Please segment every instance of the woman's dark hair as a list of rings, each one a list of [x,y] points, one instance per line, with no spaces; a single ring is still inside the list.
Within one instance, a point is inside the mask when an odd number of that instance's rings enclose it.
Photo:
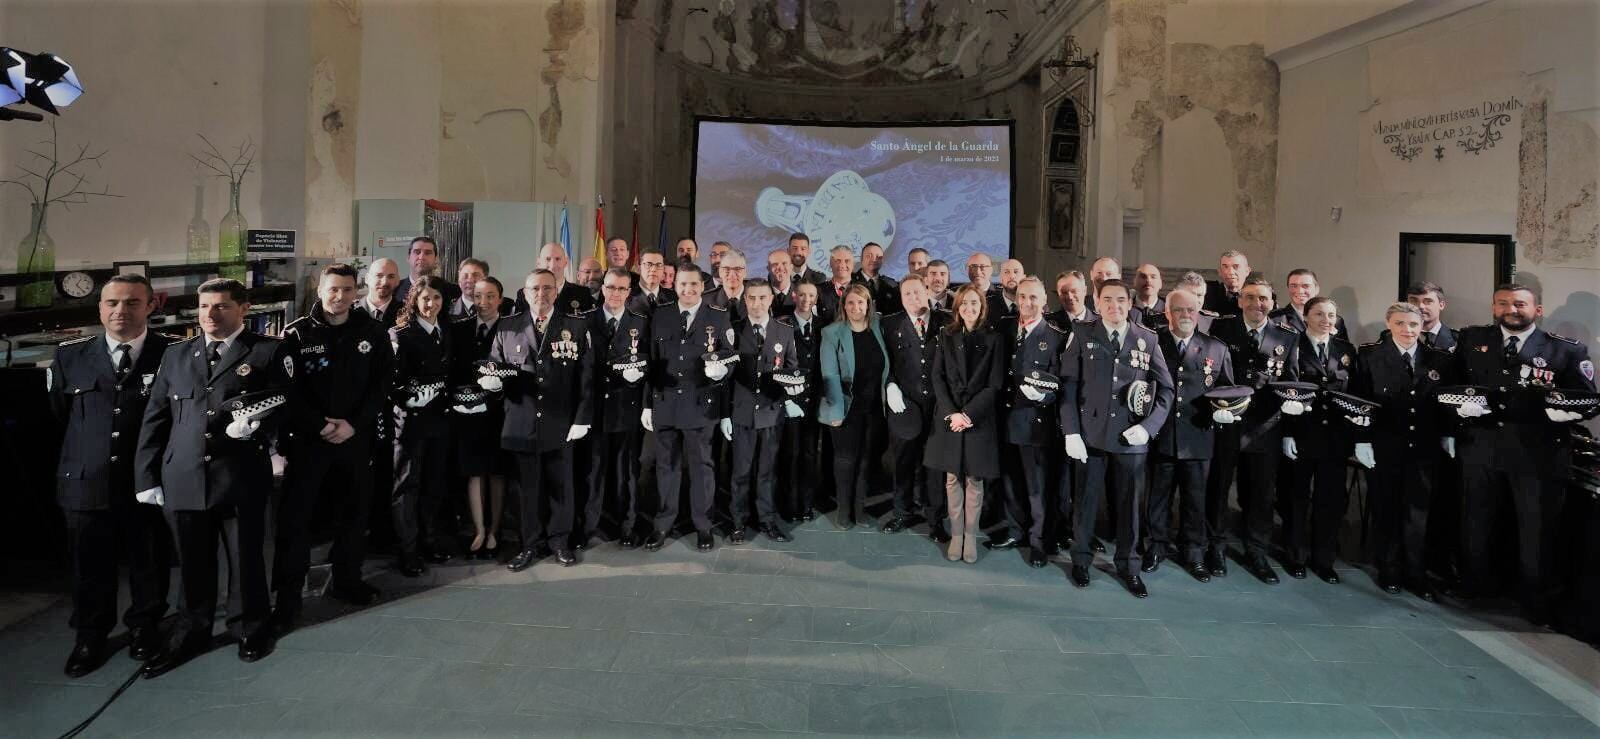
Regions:
[[[852,294],[859,294],[866,302],[866,315],[869,321],[874,309],[874,302],[870,290],[862,283],[851,283],[845,290],[839,301],[838,310],[835,319],[835,323],[847,323],[848,319],[845,308],[845,303]]]
[[[952,310],[956,313],[955,320],[951,321],[945,330],[946,334],[952,336],[967,332],[964,319],[960,315],[960,308],[964,293],[971,292],[977,296],[980,308],[980,312],[976,324],[979,329],[983,328],[987,323],[988,303],[985,297],[985,292],[977,284],[969,283],[960,287],[953,296],[951,304]]]
[[[496,277],[486,275],[477,282],[485,282],[493,285],[496,289],[499,295],[503,298],[505,296],[503,285]]]
[[[420,294],[425,290],[433,290],[445,296],[446,283],[441,277],[429,275],[421,278],[412,284],[405,301],[396,318],[396,327],[403,327],[409,325],[412,318],[417,312],[416,305]]]

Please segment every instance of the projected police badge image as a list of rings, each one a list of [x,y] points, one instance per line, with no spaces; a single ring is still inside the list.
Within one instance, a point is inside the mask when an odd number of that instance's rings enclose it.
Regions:
[[[715,234],[741,248],[783,244],[790,232],[805,232],[813,243],[809,266],[826,274],[830,247],[842,244],[857,250],[871,241],[885,248],[884,273],[896,278],[905,276],[907,251],[926,248],[931,258],[964,263],[971,252],[987,252],[997,263],[1009,257],[1012,215],[1012,130],[1008,124],[840,126],[744,122],[702,119],[697,126],[694,208],[695,234]]]

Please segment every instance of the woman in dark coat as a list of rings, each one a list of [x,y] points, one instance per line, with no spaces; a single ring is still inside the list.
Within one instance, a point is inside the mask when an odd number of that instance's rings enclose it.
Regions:
[[[1322,402],[1307,413],[1290,419],[1281,443],[1290,468],[1290,488],[1279,495],[1286,498],[1284,527],[1286,569],[1293,578],[1304,579],[1307,567],[1327,583],[1340,582],[1334,570],[1339,531],[1347,508],[1346,467],[1354,446],[1354,429],[1330,403]],[[1298,379],[1316,384],[1324,390],[1345,392],[1357,371],[1357,348],[1337,336],[1338,306],[1332,299],[1320,295],[1307,302],[1305,309],[1306,330],[1298,338]]]
[[[395,349],[395,374],[392,391],[396,434],[395,493],[390,503],[400,548],[400,572],[410,578],[422,575],[424,559],[440,565],[450,559],[449,555],[430,548],[432,531],[428,531],[448,483],[450,425],[446,410],[449,404],[448,377],[451,365],[450,343],[440,322],[444,314],[446,282],[432,275],[419,280],[410,291],[389,336]]]
[[[998,392],[1004,380],[1004,355],[999,334],[987,328],[987,302],[978,287],[967,284],[954,295],[957,317],[945,330],[947,337],[941,341],[934,359],[932,381],[936,402],[924,462],[928,468],[945,473],[945,484],[951,539],[947,554],[949,560],[977,561],[976,541],[986,481],[1000,478]]]
[[[839,525],[847,529],[868,522],[863,509],[875,460],[871,452],[886,438],[885,402],[888,379],[888,356],[877,316],[873,312],[871,295],[864,285],[852,284],[844,293],[841,308],[835,321],[822,330],[819,351],[823,390],[817,416],[818,422],[830,427],[834,453],[833,464]]]
[[[506,472],[512,468],[500,446],[500,432],[504,417],[500,395],[492,394],[479,404],[452,406],[456,469],[466,478],[468,506],[475,534],[466,554],[470,558],[493,559],[497,557],[499,531],[502,519]],[[486,277],[475,284],[473,296],[477,312],[452,324],[450,330],[452,357],[451,385],[475,385],[479,375],[475,362],[488,358],[501,315],[503,286],[495,277]],[[484,512],[486,493],[490,513],[486,527]]]

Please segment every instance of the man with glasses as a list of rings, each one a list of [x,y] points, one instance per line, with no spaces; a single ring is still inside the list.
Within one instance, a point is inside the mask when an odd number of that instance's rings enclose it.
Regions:
[[[657,307],[675,302],[677,297],[666,278],[666,266],[663,255],[657,251],[651,250],[641,254],[639,258],[639,281],[634,284],[628,308],[649,317]]]

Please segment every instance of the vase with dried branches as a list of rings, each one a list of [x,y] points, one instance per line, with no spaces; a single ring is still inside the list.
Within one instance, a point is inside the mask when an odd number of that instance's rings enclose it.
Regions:
[[[191,154],[191,158],[217,176],[228,180],[230,187],[230,209],[220,222],[218,229],[218,275],[222,277],[244,281],[246,276],[245,239],[248,224],[240,210],[240,194],[242,181],[251,169],[256,151],[252,141],[248,138],[236,148],[232,158],[225,157],[204,135],[198,135],[206,147],[199,155]]]
[[[31,216],[29,232],[18,246],[17,271],[27,279],[19,291],[16,305],[19,309],[44,308],[52,306],[54,295],[55,245],[45,228],[50,205],[59,204],[70,211],[70,205],[87,203],[91,197],[121,197],[109,192],[108,186],[97,191],[91,190],[87,170],[91,167],[98,169],[105,150],[91,155],[88,143],[81,146],[74,155],[63,161],[55,119],[51,119],[50,138],[25,151],[27,164],[16,165],[22,176],[0,180],[0,185],[14,185],[27,191],[31,199]]]

